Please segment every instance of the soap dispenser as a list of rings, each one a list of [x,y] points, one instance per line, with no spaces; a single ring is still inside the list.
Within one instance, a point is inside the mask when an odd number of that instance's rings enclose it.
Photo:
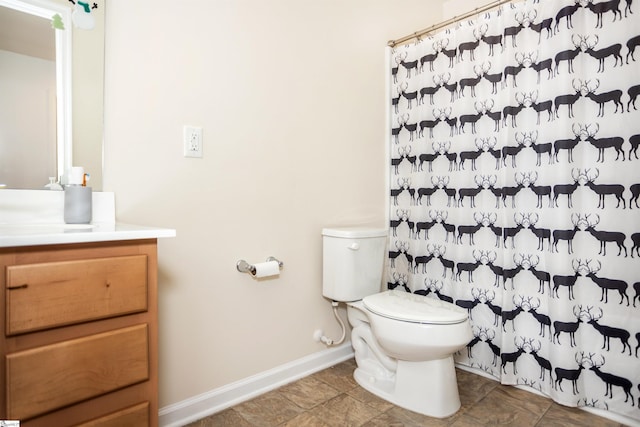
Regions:
[[[49,183],[45,185],[45,189],[49,190],[62,191],[63,187],[57,182],[56,177],[49,177]]]

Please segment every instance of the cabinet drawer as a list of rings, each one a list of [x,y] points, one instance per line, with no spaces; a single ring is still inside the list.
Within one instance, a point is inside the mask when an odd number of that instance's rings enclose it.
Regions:
[[[116,412],[76,426],[77,427],[145,427],[149,426],[149,403],[145,402],[135,406],[121,410]]]
[[[149,343],[147,324],[142,324],[23,351],[6,355],[6,379],[7,413],[8,419],[26,419],[148,379],[149,375]]]
[[[142,255],[115,257],[7,266],[6,271],[6,334],[11,335],[142,311],[147,310],[147,255]]]

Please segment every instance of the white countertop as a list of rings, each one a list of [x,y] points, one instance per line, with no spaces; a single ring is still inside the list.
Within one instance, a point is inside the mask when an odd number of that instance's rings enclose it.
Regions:
[[[112,192],[92,192],[92,224],[64,224],[64,199],[65,195],[63,191],[38,190],[9,190],[5,189],[0,191],[0,248],[26,246],[99,242],[125,240],[149,239],[176,236],[176,230],[120,223],[115,220],[115,198]]]
[[[86,225],[60,224],[30,223],[28,224],[0,224],[0,248],[5,247],[34,246],[38,245],[61,244],[82,243],[157,238],[176,237],[176,231],[172,229],[159,228],[119,223],[102,223]]]

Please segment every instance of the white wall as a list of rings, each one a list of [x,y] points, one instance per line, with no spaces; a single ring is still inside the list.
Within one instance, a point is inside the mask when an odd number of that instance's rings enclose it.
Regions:
[[[441,21],[443,1],[405,0],[271,0],[191,0],[186,2],[141,0],[133,2],[110,2],[106,12],[105,191],[114,191],[119,221],[176,228],[177,238],[159,241],[160,325],[160,407],[169,405],[325,349],[311,339],[314,329],[321,328],[334,337],[340,333],[328,302],[321,297],[321,227],[357,223],[383,224],[385,215],[385,42]],[[237,259],[260,262],[272,254],[286,264],[279,279],[258,282],[235,270]],[[184,124],[204,127],[204,159],[182,158],[182,128]]]

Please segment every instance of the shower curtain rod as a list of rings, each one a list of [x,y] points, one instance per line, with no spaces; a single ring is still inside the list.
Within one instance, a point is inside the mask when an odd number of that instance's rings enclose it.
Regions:
[[[490,10],[495,8],[503,4],[511,2],[513,0],[494,0],[494,1],[474,9],[462,15],[453,17],[445,21],[433,25],[429,27],[400,38],[396,40],[391,40],[388,42],[388,46],[393,47],[411,40],[428,34],[457,22]]]

